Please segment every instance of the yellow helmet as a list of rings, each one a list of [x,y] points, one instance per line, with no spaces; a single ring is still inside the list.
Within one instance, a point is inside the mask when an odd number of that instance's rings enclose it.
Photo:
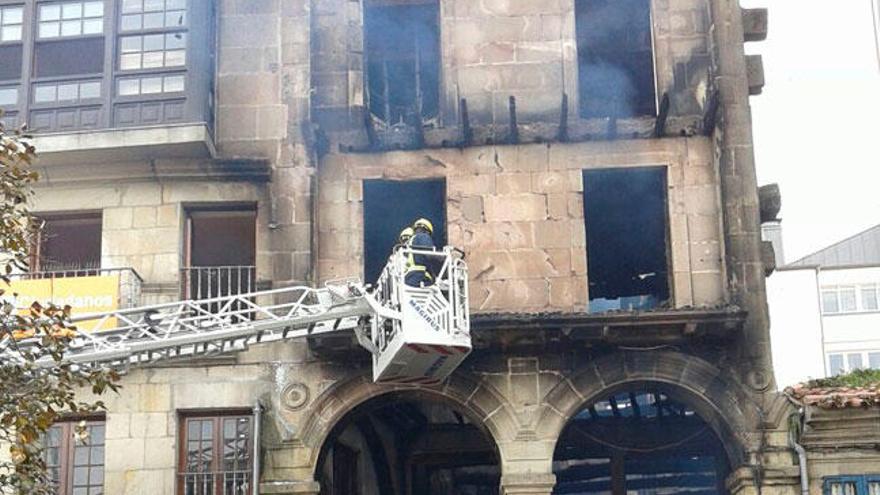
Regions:
[[[414,229],[421,228],[419,227],[426,229],[429,233],[433,235],[433,227],[432,223],[428,220],[424,218],[420,218],[414,222],[413,227]]]
[[[398,240],[401,244],[406,243],[414,234],[414,229],[411,227],[406,227],[400,232]]]

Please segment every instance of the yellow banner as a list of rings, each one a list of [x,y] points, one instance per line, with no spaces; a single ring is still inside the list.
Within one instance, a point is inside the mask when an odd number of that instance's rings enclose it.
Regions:
[[[11,298],[13,293],[17,294],[16,306],[20,308],[29,308],[34,301],[44,305],[50,302],[60,307],[67,305],[71,306],[71,316],[112,311],[118,308],[119,296],[119,275],[107,275],[33,280],[12,280],[11,287],[7,288],[5,296]],[[76,323],[77,329],[83,331],[93,331],[100,322],[96,320],[91,320]],[[99,330],[108,330],[116,327],[115,318],[102,322]]]

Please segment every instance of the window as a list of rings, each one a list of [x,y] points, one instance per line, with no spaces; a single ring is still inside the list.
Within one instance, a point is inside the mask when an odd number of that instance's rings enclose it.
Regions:
[[[120,39],[120,70],[147,69],[180,66],[185,65],[186,51],[186,33],[169,33],[140,36],[125,36]]]
[[[824,478],[823,489],[823,495],[880,495],[880,475],[856,475],[852,476],[842,476],[828,477]]]
[[[863,364],[862,357],[861,353],[848,353],[847,356],[847,365],[848,371],[853,371],[858,370],[863,368]]]
[[[824,287],[821,290],[822,306],[822,313],[827,314],[878,311],[878,291],[876,283],[867,285],[855,286],[836,286]]]
[[[591,313],[612,310],[632,310],[652,308],[668,300],[670,295],[668,279],[666,169],[661,167],[641,168],[584,170],[583,174],[584,190],[584,214],[587,245],[588,280]]]
[[[228,414],[207,416],[197,415],[181,417],[180,445],[182,450],[178,470],[178,493],[182,495],[246,495],[252,493],[253,464],[251,459],[253,422],[250,413],[240,412],[232,412]]]
[[[103,26],[104,4],[103,0],[51,3],[38,4],[38,39],[44,39],[90,35],[99,35],[103,33]]]
[[[183,27],[186,23],[186,0],[122,0],[122,11],[120,29],[124,31],[158,29],[176,27]]]
[[[153,94],[181,92],[185,90],[185,76],[181,74],[174,75],[124,78],[119,79],[118,84],[118,94],[121,96],[129,96]]]
[[[104,495],[104,446],[105,428],[104,421],[84,421],[85,430],[79,431],[80,421],[66,421],[53,426],[48,430],[45,440],[44,456],[50,478],[57,484],[57,495]]]
[[[21,41],[22,37],[23,15],[23,6],[9,6],[7,7],[0,7],[0,43],[15,42]]]
[[[828,356],[829,362],[829,374],[832,376],[836,376],[844,373],[845,369],[843,355],[841,354],[832,354]]]
[[[364,278],[371,283],[378,279],[397,241],[400,231],[420,218],[425,218],[432,222],[434,229],[433,239],[436,247],[446,245],[446,185],[444,179],[432,180],[395,181],[387,180],[364,180]]]
[[[421,123],[438,115],[440,70],[439,25],[439,8],[437,0],[408,0],[391,2],[387,1],[371,0],[366,3],[364,19],[366,62],[366,82],[369,108],[372,114],[390,125],[417,120]]]
[[[34,103],[73,103],[85,100],[96,99],[100,98],[101,94],[101,81],[85,81],[83,82],[68,82],[62,83],[40,84],[35,85],[34,90]]]
[[[253,206],[243,206],[239,208],[222,207],[212,208],[197,208],[188,210],[185,241],[186,245],[186,256],[182,279],[184,297],[188,299],[201,299],[247,293],[255,290],[256,211]]]
[[[582,117],[632,117],[646,115],[655,115],[656,111],[651,11],[649,0],[576,0],[576,34],[577,38],[580,111]]]
[[[12,106],[17,104],[18,100],[18,88],[12,87],[14,88],[0,88],[0,106]]]
[[[32,271],[71,271],[92,270],[100,268],[101,260],[101,212],[89,213],[66,214],[41,216],[43,227],[34,248],[31,265]]]
[[[868,355],[868,364],[869,368],[874,369],[880,369],[880,352],[869,352]]]

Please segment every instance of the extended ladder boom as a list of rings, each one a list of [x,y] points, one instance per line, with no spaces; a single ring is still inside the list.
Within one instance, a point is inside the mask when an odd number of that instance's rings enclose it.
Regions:
[[[467,310],[466,290],[462,292],[462,280],[466,281],[466,268],[456,251],[448,247],[442,251],[415,251],[403,248],[393,255],[376,291],[371,293],[357,280],[330,281],[324,288],[291,287],[198,300],[190,300],[101,313],[74,316],[71,323],[90,327],[89,331],[78,331],[63,359],[81,368],[110,367],[120,369],[177,358],[209,356],[246,350],[250,345],[342,331],[354,331],[359,343],[374,355],[374,362],[400,362],[403,356],[386,352],[385,328],[394,329],[402,335],[419,335],[426,309],[447,322],[442,328],[435,323],[430,342],[443,342],[454,337],[464,356],[470,351],[469,324],[460,315]],[[444,258],[437,286],[416,288],[405,286],[404,259],[412,254]],[[432,299],[419,316],[407,316],[403,302],[412,306],[429,295]],[[6,342],[0,341],[0,359],[14,359],[19,356],[9,348],[8,336]],[[39,345],[37,338],[17,342],[19,346]],[[441,371],[444,376],[452,369],[447,364]],[[409,302],[413,294],[418,301]],[[447,313],[457,318],[442,317]],[[52,365],[48,358],[43,364]]]

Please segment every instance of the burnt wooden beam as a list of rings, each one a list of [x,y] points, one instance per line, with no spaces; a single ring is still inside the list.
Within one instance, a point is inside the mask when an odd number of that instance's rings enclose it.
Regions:
[[[720,110],[720,98],[718,89],[713,89],[709,96],[706,109],[703,120],[703,131],[704,135],[709,136],[713,133],[717,124],[718,114]]]
[[[664,93],[660,103],[658,114],[655,121],[654,132],[654,137],[659,138],[665,135],[667,121],[670,108],[670,99],[668,93]]]
[[[370,150],[376,150],[379,145],[378,138],[373,122],[371,112],[367,109],[365,109],[364,114],[364,126]]]
[[[557,140],[561,142],[565,142],[569,141],[568,128],[569,101],[567,93],[563,93],[562,95],[559,130],[557,136]]]
[[[519,138],[517,118],[516,107],[516,97],[511,95],[509,98],[509,132],[507,140],[508,144],[519,144]]]
[[[467,100],[461,97],[460,102],[461,130],[462,130],[461,143],[462,148],[463,147],[472,145],[473,134],[470,123],[469,118]]]

